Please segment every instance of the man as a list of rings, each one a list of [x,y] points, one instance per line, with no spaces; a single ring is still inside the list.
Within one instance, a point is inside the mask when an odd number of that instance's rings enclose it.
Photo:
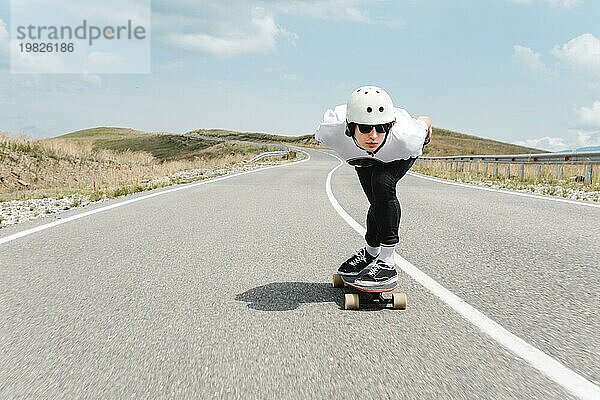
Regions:
[[[375,86],[363,86],[353,92],[347,104],[338,106],[333,110],[327,110],[315,136],[316,140],[332,148],[347,162],[355,167],[360,182],[370,204],[367,214],[366,246],[358,250],[337,269],[339,274],[349,276],[359,275],[355,281],[355,285],[367,288],[395,283],[398,278],[393,255],[395,247],[399,240],[398,233],[401,211],[399,202],[396,196],[396,185],[422,153],[423,147],[430,141],[431,131],[431,123],[429,117],[424,116],[414,119],[403,109],[394,108],[392,100],[385,90]]]

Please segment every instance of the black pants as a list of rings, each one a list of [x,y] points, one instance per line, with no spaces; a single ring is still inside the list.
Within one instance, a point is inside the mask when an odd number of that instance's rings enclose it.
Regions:
[[[367,228],[365,239],[368,245],[374,247],[381,245],[396,245],[399,241],[398,231],[400,223],[401,213],[400,204],[396,195],[396,186],[399,180],[405,175],[417,159],[411,158],[407,160],[401,160],[385,163],[379,163],[369,166],[355,167],[362,187],[368,199],[370,206],[367,215]]]

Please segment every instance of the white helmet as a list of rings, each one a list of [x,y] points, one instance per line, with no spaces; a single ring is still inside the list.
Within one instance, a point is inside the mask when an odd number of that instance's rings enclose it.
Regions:
[[[375,125],[389,123],[395,120],[393,104],[391,99],[385,90],[375,86],[364,86],[355,90],[352,94],[347,104],[347,122],[352,123]]]

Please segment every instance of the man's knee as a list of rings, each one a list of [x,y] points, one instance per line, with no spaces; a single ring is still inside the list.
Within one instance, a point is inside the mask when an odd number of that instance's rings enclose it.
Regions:
[[[385,203],[390,202],[397,201],[396,192],[396,185],[392,185],[387,182],[381,182],[380,184],[374,185],[373,192],[374,203]]]

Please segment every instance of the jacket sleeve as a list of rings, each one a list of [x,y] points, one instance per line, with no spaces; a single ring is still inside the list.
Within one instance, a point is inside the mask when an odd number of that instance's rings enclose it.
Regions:
[[[339,141],[339,135],[343,135],[346,127],[345,116],[346,109],[344,105],[336,107],[334,110],[328,109],[324,114],[321,122],[316,129],[315,140],[331,147],[335,147],[334,143],[336,142],[337,137]]]
[[[402,109],[395,109],[396,119],[396,123],[393,127],[391,132],[398,147],[402,153],[406,154],[417,155],[421,155],[424,144],[427,134],[427,124],[423,121],[412,118],[408,112]]]

